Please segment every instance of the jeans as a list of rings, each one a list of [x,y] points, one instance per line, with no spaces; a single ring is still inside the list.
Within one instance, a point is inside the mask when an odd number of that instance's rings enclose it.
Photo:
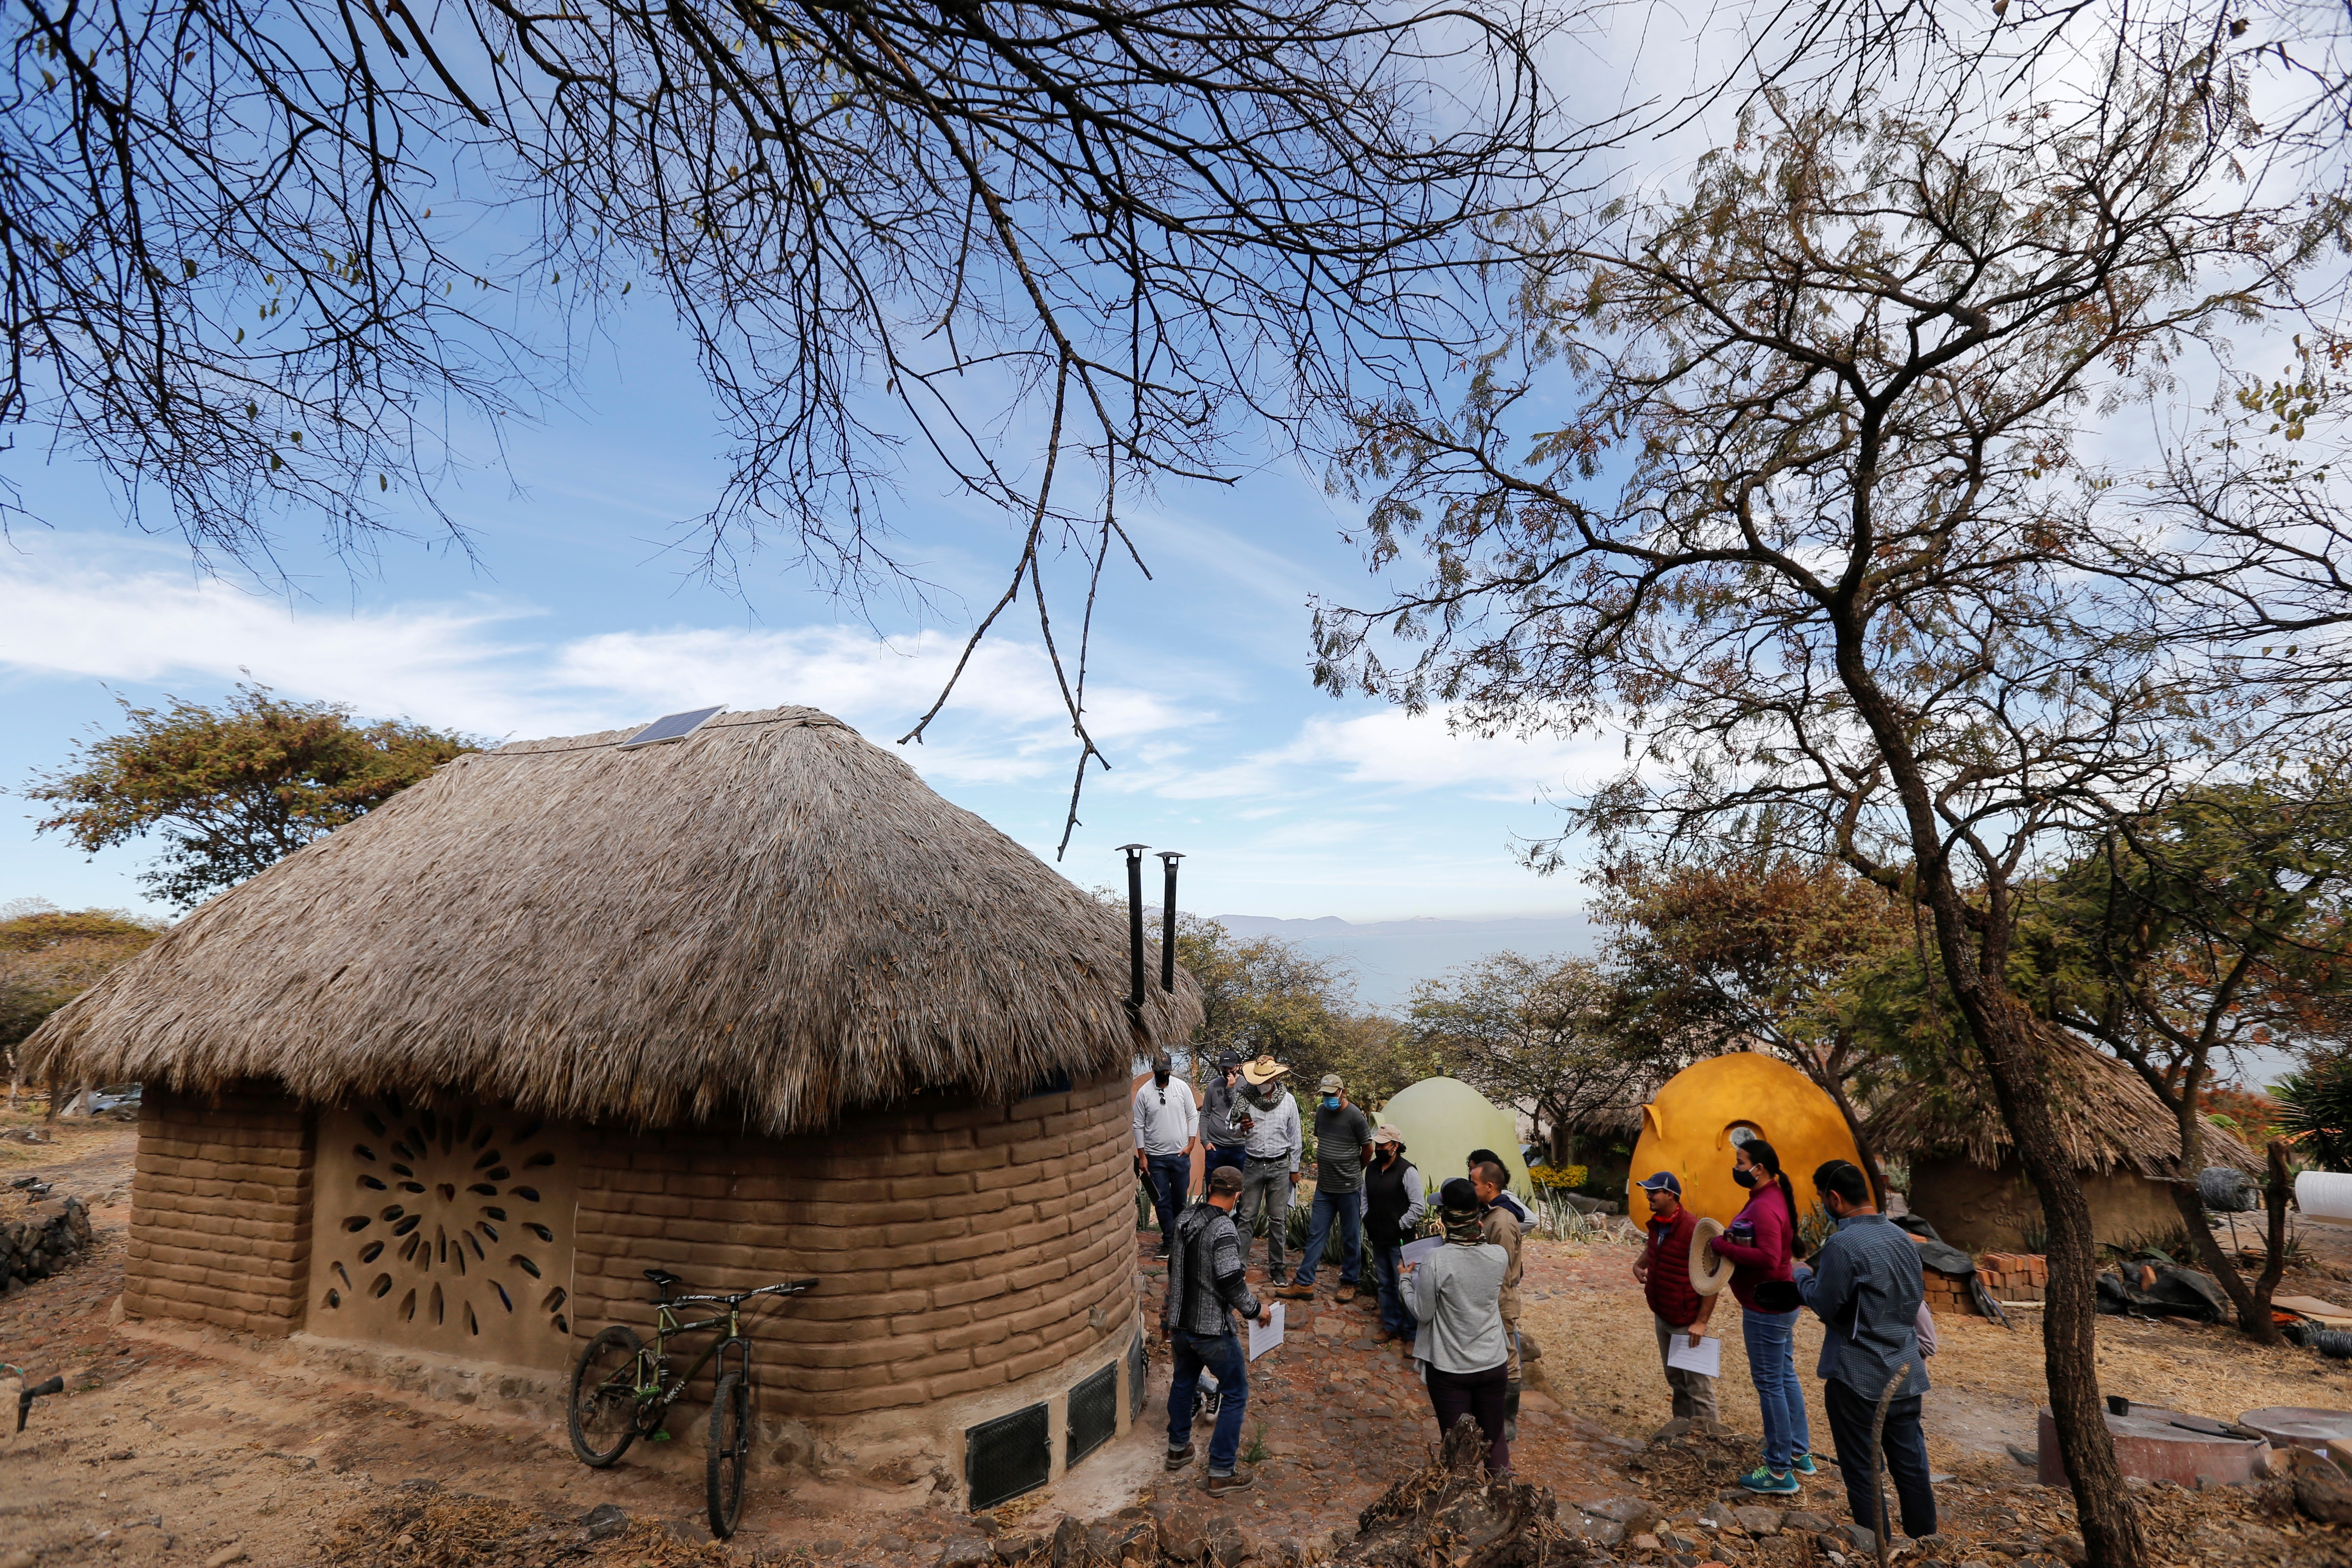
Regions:
[[[1234,1473],[1248,1394],[1247,1359],[1237,1334],[1230,1330],[1217,1337],[1180,1332],[1171,1333],[1172,1372],[1169,1399],[1169,1447],[1172,1453],[1191,1446],[1194,1407],[1201,1372],[1204,1367],[1215,1377],[1220,1395],[1219,1409],[1210,1442],[1207,1474],[1225,1477]]]
[[[1276,1159],[1249,1159],[1244,1167],[1244,1187],[1237,1206],[1235,1222],[1245,1258],[1260,1211],[1267,1215],[1267,1278],[1271,1280],[1282,1276],[1287,1250],[1286,1216],[1294,1184],[1286,1160]]]
[[[1487,1468],[1497,1475],[1508,1471],[1511,1464],[1508,1443],[1504,1435],[1507,1412],[1507,1382],[1506,1365],[1499,1364],[1482,1373],[1448,1373],[1431,1364],[1426,1370],[1426,1384],[1441,1430],[1441,1441],[1465,1415],[1472,1415],[1488,1440]]]
[[[1803,1392],[1793,1363],[1793,1340],[1798,1310],[1792,1310],[1781,1314],[1743,1310],[1743,1337],[1751,1375],[1761,1405],[1765,1464],[1774,1471],[1787,1471],[1795,1454],[1810,1451],[1810,1436]]]
[[[1148,1161],[1154,1206],[1161,1238],[1160,1246],[1163,1252],[1171,1247],[1177,1218],[1190,1200],[1191,1165],[1189,1156],[1178,1153],[1150,1156]]]
[[[1208,1176],[1222,1166],[1230,1166],[1245,1173],[1247,1165],[1246,1149],[1239,1145],[1226,1146],[1206,1144],[1202,1174],[1204,1188]]]
[[[1359,1193],[1328,1194],[1318,1189],[1311,1211],[1307,1241],[1293,1284],[1303,1287],[1312,1285],[1336,1216],[1339,1224],[1343,1244],[1340,1275],[1342,1286],[1353,1286],[1360,1277],[1361,1259],[1361,1205]]]
[[[1823,1384],[1824,1402],[1849,1501],[1855,1521],[1874,1531],[1879,1530],[1876,1466],[1871,1436],[1876,1400],[1833,1378]],[[1921,1418],[1922,1396],[1913,1395],[1891,1401],[1883,1432],[1887,1467],[1899,1501],[1901,1524],[1906,1534],[1915,1539],[1936,1533],[1937,1520]]]
[[[1377,1285],[1381,1323],[1383,1329],[1399,1335],[1409,1336],[1417,1332],[1418,1322],[1402,1297],[1401,1247],[1375,1245],[1371,1247],[1373,1266]]]

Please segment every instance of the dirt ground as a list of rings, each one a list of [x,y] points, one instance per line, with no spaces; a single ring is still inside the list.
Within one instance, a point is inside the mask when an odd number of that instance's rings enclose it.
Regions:
[[[1014,1562],[1063,1518],[1143,1520],[1192,1495],[1159,1468],[1166,1365],[1156,1354],[1147,1418],[1066,1483],[974,1518],[905,1494],[756,1473],[742,1534],[722,1547],[703,1528],[699,1472],[628,1459],[609,1472],[583,1469],[546,1424],[435,1405],[331,1377],[263,1349],[110,1322],[121,1279],[132,1130],[106,1122],[65,1131],[47,1149],[0,1142],[0,1181],[32,1172],[90,1203],[98,1250],[74,1268],[0,1299],[0,1360],[68,1379],[67,1394],[37,1403],[23,1436],[0,1433],[0,1568],[124,1563],[365,1568],[789,1563],[933,1568],[947,1543],[992,1538],[998,1560]],[[1711,1563],[1813,1568],[1831,1561],[1816,1531],[1847,1522],[1833,1469],[1811,1483],[1798,1512],[1734,1521],[1722,1494],[1754,1457],[1756,1424],[1733,1305],[1726,1301],[1723,1413],[1735,1440],[1643,1447],[1668,1407],[1626,1243],[1580,1245],[1530,1243],[1527,1319],[1553,1400],[1531,1394],[1515,1457],[1521,1478],[1552,1488],[1571,1521],[1574,1504],[1643,1499],[1656,1517],[1593,1559],[1690,1568]],[[1437,1434],[1404,1361],[1377,1339],[1364,1304],[1343,1308],[1327,1297],[1293,1316],[1292,1340],[1255,1370],[1249,1436],[1265,1447],[1260,1486],[1219,1506],[1245,1526],[1262,1563],[1327,1553],[1370,1497],[1426,1457]],[[2064,1493],[2037,1487],[2003,1445],[2029,1446],[2042,1388],[2037,1332],[1947,1318],[1927,1415],[1946,1533],[1909,1561],[2039,1567],[2063,1560],[2072,1513]],[[2101,1377],[2106,1389],[2221,1416],[2269,1403],[2352,1406],[2344,1368],[2299,1351],[2261,1351],[2224,1330],[2103,1320]],[[2282,1485],[2201,1493],[2160,1487],[2139,1491],[2160,1563],[2352,1565],[2352,1534],[2301,1521]],[[2286,1288],[2326,1296],[2352,1268],[2352,1232],[2305,1231],[2315,1268]],[[604,1503],[626,1518],[617,1533],[593,1540],[583,1521]],[[1808,1373],[1819,1331],[1807,1329],[1799,1353]],[[1140,1256],[1147,1290],[1160,1278]],[[0,1414],[15,1388],[0,1376]]]

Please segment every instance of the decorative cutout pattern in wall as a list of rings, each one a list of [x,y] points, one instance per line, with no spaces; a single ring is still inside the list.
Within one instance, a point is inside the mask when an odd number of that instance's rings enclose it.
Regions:
[[[406,1103],[384,1098],[321,1115],[318,1137],[309,1330],[325,1337],[425,1349],[476,1361],[554,1369],[567,1364],[578,1162],[571,1130],[501,1109]]]

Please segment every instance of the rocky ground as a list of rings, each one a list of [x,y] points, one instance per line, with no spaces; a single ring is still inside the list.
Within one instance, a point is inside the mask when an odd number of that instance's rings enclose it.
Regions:
[[[90,1130],[14,1171],[34,1170],[89,1201],[98,1246],[85,1262],[0,1300],[0,1359],[68,1387],[35,1406],[24,1435],[0,1435],[0,1568],[114,1563],[315,1565],[345,1568],[792,1563],[914,1568],[1173,1562],[1273,1564],[1320,1561],[1475,1568],[1616,1562],[1652,1568],[1863,1563],[1832,1470],[1790,1508],[1759,1509],[1729,1485],[1754,1459],[1753,1400],[1735,1365],[1723,1388],[1727,1422],[1750,1437],[1646,1443],[1664,1405],[1624,1245],[1530,1244],[1528,1321],[1544,1351],[1514,1454],[1520,1488],[1480,1489],[1435,1467],[1439,1434],[1408,1363],[1378,1338],[1368,1298],[1343,1308],[1330,1298],[1292,1305],[1289,1342],[1255,1364],[1244,1440],[1259,1484],[1213,1504],[1198,1489],[1201,1467],[1171,1476],[1160,1469],[1166,1362],[1156,1354],[1146,1419],[1065,1484],[975,1516],[847,1483],[823,1485],[770,1471],[756,1478],[742,1534],[721,1547],[702,1528],[699,1474],[635,1460],[599,1473],[572,1462],[560,1433],[518,1419],[426,1405],[331,1377],[259,1349],[116,1326],[131,1146],[128,1130]],[[2030,1430],[2039,1336],[1980,1326],[1958,1335],[1947,1414],[1975,1410],[1986,1425],[1965,1442],[1937,1436],[1944,1534],[1906,1552],[1906,1563],[2039,1568],[2077,1556],[2066,1494],[2041,1488],[2000,1447],[2001,1434]],[[2352,1567],[2352,1532],[2303,1518],[2284,1481],[2249,1489],[2138,1490],[2160,1563]],[[2118,1324],[2115,1352],[2246,1404],[2269,1384],[2310,1390],[2298,1403],[2347,1405],[2340,1371],[2210,1332]],[[1139,1271],[1155,1296],[1162,1275],[1139,1237]],[[1478,1534],[1517,1518],[1502,1545]]]

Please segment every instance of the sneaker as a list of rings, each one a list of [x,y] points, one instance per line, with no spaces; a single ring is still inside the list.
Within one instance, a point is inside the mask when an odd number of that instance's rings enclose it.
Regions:
[[[1195,1457],[1195,1448],[1193,1445],[1188,1444],[1181,1448],[1171,1448],[1167,1451],[1165,1467],[1168,1471],[1181,1470],[1190,1465]]]
[[[1250,1471],[1237,1471],[1232,1474],[1223,1476],[1210,1475],[1205,1480],[1204,1489],[1210,1496],[1216,1497],[1249,1489],[1255,1485],[1255,1473]]]
[[[1738,1485],[1748,1491],[1762,1495],[1780,1496],[1796,1495],[1801,1491],[1801,1485],[1790,1471],[1771,1469],[1768,1467],[1760,1466],[1738,1479]]]
[[[1280,1299],[1293,1300],[1313,1300],[1315,1293],[1312,1285],[1301,1285],[1294,1283],[1275,1289],[1272,1294]]]
[[[1801,1452],[1792,1458],[1791,1470],[1800,1475],[1811,1476],[1818,1474],[1819,1467],[1811,1452]]]

